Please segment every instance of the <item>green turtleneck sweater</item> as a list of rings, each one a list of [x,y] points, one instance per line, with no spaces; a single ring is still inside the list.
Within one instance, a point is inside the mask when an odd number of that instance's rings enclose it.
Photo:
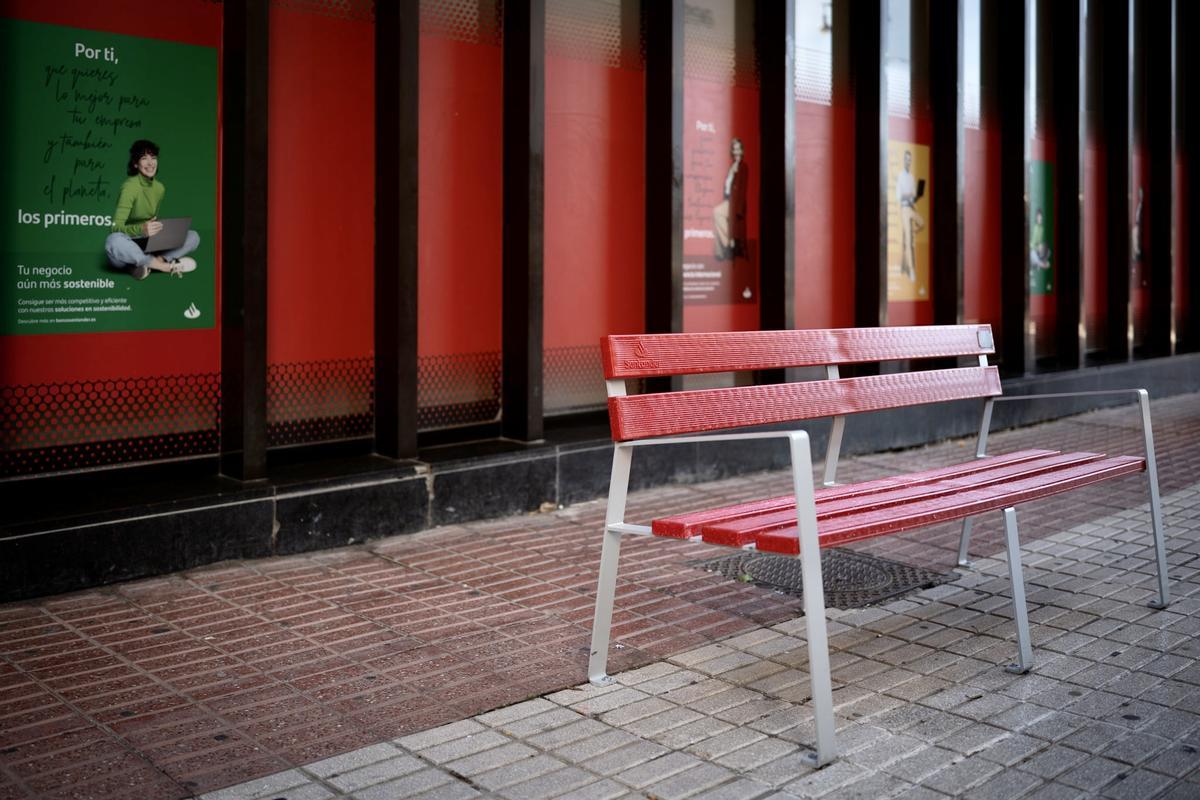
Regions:
[[[145,237],[143,224],[158,215],[159,207],[166,191],[165,186],[160,182],[137,174],[126,179],[121,186],[112,222],[112,231],[123,233],[134,238]]]

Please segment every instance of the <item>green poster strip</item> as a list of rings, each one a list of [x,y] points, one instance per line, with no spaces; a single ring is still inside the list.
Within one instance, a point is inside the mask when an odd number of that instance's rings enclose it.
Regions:
[[[0,130],[0,149],[6,161],[0,183],[0,334],[15,335],[209,328],[215,326],[217,169],[217,53],[212,48],[0,18],[0,75],[6,124]],[[128,269],[111,266],[105,248],[121,186],[126,179],[130,144],[139,139],[152,140],[160,149],[157,181],[167,188],[158,212],[159,219],[189,217],[201,244],[192,254],[196,270],[179,276],[155,271],[139,282]]]
[[[1032,295],[1046,295],[1052,293],[1054,286],[1055,243],[1054,190],[1054,163],[1043,161],[1031,161],[1030,166],[1030,240],[1029,244],[1030,290]]]

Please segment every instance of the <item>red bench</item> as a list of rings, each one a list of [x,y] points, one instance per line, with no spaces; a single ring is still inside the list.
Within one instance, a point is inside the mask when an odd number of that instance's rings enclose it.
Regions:
[[[1164,541],[1147,394],[1144,390],[1119,390],[1136,396],[1141,406],[1145,457],[1030,450],[998,456],[985,454],[994,402],[1068,396],[1064,394],[1002,397],[998,373],[986,360],[995,351],[989,325],[888,328],[610,336],[601,341],[614,450],[588,676],[596,685],[610,682],[606,669],[620,542],[625,534],[680,538],[800,557],[804,587],[823,587],[819,549],[953,520],[964,520],[959,560],[966,567],[971,517],[989,511],[1003,511],[1019,658],[1008,670],[1024,673],[1033,665],[1014,505],[1124,475],[1148,471],[1159,592],[1152,607],[1164,608],[1169,600]],[[795,494],[657,519],[648,527],[626,523],[624,517],[632,454],[638,446],[748,438],[785,438],[789,443]],[[836,469],[847,414],[964,399],[984,400],[976,460],[959,465],[855,484],[836,485]],[[803,595],[817,745],[808,760],[818,766],[837,755],[823,592],[804,591]],[[824,380],[628,395],[626,381],[669,376],[824,366]],[[824,487],[814,491],[808,435],[802,430],[730,431],[824,417],[834,419],[825,460]],[[972,366],[840,378],[841,364],[932,359],[978,359]]]

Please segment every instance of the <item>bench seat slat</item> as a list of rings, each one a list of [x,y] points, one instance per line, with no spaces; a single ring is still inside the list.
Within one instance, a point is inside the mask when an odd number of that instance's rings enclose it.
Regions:
[[[871,480],[859,483],[820,488],[815,492],[818,503],[830,500],[855,497],[904,486],[918,485],[972,474],[1000,466],[1024,462],[1058,454],[1051,450],[1030,449],[1006,454],[986,457],[967,462],[920,472]],[[704,526],[722,524],[756,516],[791,510],[793,523],[795,519],[795,504],[793,494],[656,519],[652,523],[653,534],[673,538],[690,538],[700,535]]]
[[[809,330],[753,331],[722,333],[610,335],[602,339],[602,357],[606,378],[632,378],[900,360],[993,354],[994,350],[990,325],[957,325]]]
[[[1120,476],[1138,473],[1145,469],[1145,460],[1139,457],[1122,456],[1107,458],[1011,482],[949,494],[941,497],[818,521],[820,547],[830,547],[877,536],[901,532],[1008,507]],[[759,533],[754,542],[759,551],[795,555],[799,552],[797,532],[794,526]]]
[[[817,499],[816,513],[819,521],[902,505],[910,505],[920,501],[1034,476],[1101,459],[1103,455],[1091,453],[1067,453],[1014,464],[1002,465],[967,475],[935,481],[907,485],[849,498]],[[724,523],[711,523],[702,527],[703,540],[707,543],[731,546],[743,546],[753,542],[758,534],[773,529],[796,526],[795,509],[790,512],[776,512]]]
[[[904,406],[1001,395],[1001,385],[996,367],[969,367],[807,382],[611,397],[608,401],[613,438],[617,441],[772,424],[894,408]]]

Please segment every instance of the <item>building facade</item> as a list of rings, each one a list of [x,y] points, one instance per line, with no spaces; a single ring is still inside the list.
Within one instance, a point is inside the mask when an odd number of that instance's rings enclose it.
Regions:
[[[117,0],[3,3],[6,159],[4,326],[0,341],[0,491],[13,514],[0,537],[3,597],[27,596],[229,558],[292,552],[597,496],[608,474],[599,338],[609,333],[991,323],[1002,371],[1014,386],[1095,386],[1139,381],[1166,392],[1200,386],[1200,265],[1189,234],[1196,229],[1197,103],[1193,4],[1169,0],[399,0],[172,0],[151,13]],[[129,150],[145,139],[156,145],[162,219],[185,219],[198,238],[189,272],[155,264],[142,279],[106,245],[139,178]],[[942,427],[929,422],[907,438],[877,424],[857,449],[894,446],[967,431],[966,417]],[[645,483],[693,476],[687,456],[640,478]],[[736,456],[728,471],[769,467],[779,459]],[[771,381],[775,375],[721,377],[721,381]]]

